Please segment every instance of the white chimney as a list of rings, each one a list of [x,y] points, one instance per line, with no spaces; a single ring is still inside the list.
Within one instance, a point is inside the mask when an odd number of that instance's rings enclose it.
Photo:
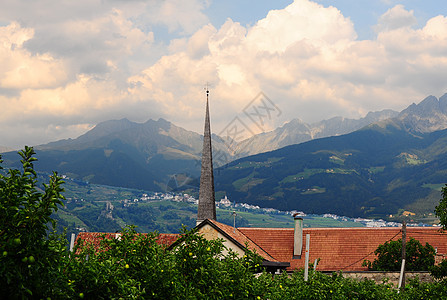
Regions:
[[[296,213],[294,216],[294,245],[293,254],[294,258],[301,258],[303,243],[303,218],[299,217]]]

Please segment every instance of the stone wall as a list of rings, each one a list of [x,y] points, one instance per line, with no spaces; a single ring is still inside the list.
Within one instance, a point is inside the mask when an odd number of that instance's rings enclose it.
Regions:
[[[392,272],[370,271],[357,272],[351,271],[347,271],[342,273],[343,277],[347,278],[351,278],[361,280],[367,279],[369,280],[373,280],[377,283],[382,283],[386,279],[397,287],[399,282],[400,272]],[[406,272],[406,281],[408,284],[408,280],[412,278],[419,278],[420,281],[425,282],[433,282],[435,279],[431,276],[429,272]]]

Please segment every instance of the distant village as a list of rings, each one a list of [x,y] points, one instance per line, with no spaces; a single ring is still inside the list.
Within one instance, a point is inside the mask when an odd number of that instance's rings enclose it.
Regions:
[[[219,201],[216,200],[216,207],[225,209],[226,208],[234,208],[238,210],[253,211],[257,211],[270,214],[297,215],[303,217],[310,216],[308,217],[317,216],[327,218],[331,218],[340,221],[348,221],[360,223],[368,227],[399,227],[403,224],[396,222],[391,222],[381,219],[377,220],[373,219],[357,218],[352,218],[328,213],[321,215],[311,214],[307,214],[301,211],[291,210],[293,211],[283,211],[272,208],[262,208],[256,205],[252,205],[245,203],[239,203],[231,202],[227,195]],[[129,206],[141,202],[162,201],[185,202],[198,205],[198,199],[189,194],[173,193],[168,192],[164,193],[159,192],[155,192],[149,195],[145,193],[139,198],[129,199],[122,200],[125,206]],[[407,223],[407,226],[432,226],[422,223]]]
[[[340,221],[350,222],[354,222],[362,224],[366,227],[401,227],[402,223],[378,219],[354,218],[327,213],[321,215],[315,214],[307,214],[301,211],[294,210],[288,211],[283,211],[272,208],[261,208],[260,206],[242,203],[231,202],[229,198],[225,195],[223,198],[215,202],[217,208],[226,209],[233,209],[241,211],[248,211],[261,213],[272,214],[306,217],[318,217],[329,218]],[[186,193],[160,192],[148,192],[142,194],[139,198],[119,200],[125,208],[138,203],[157,201],[164,201],[183,202],[198,205],[199,200],[193,196]],[[415,223],[410,221],[405,225],[411,227],[440,227],[437,224],[431,225],[423,223]],[[62,179],[73,181],[79,184],[89,184],[89,182],[85,182],[71,178],[66,175],[61,175]],[[85,199],[75,199],[67,198],[68,202],[74,201],[75,202],[79,201],[83,202]],[[402,214],[407,217],[415,214],[405,210]]]

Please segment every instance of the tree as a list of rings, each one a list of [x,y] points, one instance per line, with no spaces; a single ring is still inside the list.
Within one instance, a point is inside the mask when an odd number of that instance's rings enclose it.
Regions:
[[[261,258],[255,253],[248,251],[241,257],[224,246],[222,240],[207,240],[195,230],[187,231],[184,226],[182,233],[176,243],[167,248],[157,243],[158,233],[143,234],[137,233],[133,227],[125,227],[119,237],[104,234],[100,239],[100,243],[95,245],[80,240],[75,246],[74,253],[66,271],[70,274],[70,286],[74,295],[82,294],[89,299],[133,298],[137,299],[203,299],[254,298],[262,293],[263,285],[258,285],[253,271],[260,269]]]
[[[438,206],[435,207],[435,212],[436,216],[440,218],[440,224],[442,225],[442,229],[445,230],[447,229],[447,183],[442,189],[442,194],[441,192],[442,197]],[[434,277],[439,279],[442,278],[447,277],[447,261],[443,260],[439,265],[433,267],[432,266],[431,273]]]
[[[0,285],[2,289],[2,297],[10,298],[39,298],[43,297],[63,295],[66,281],[61,271],[66,241],[61,235],[57,235],[54,231],[56,227],[55,220],[51,219],[51,214],[57,210],[63,199],[61,185],[64,181],[54,173],[50,176],[49,183],[43,185],[43,189],[37,188],[37,176],[33,166],[35,152],[32,147],[26,147],[18,153],[22,158],[21,163],[24,170],[10,169],[5,173],[0,174]]]
[[[438,206],[435,207],[435,212],[436,216],[438,216],[440,220],[440,225],[441,223],[443,230],[447,229],[447,183],[442,189],[442,197]]]
[[[378,256],[372,263],[368,260],[364,261],[363,265],[368,267],[370,270],[379,271],[400,271],[402,260],[401,256],[402,252],[402,240],[400,239],[396,241],[389,241],[384,244],[379,245],[374,253]],[[411,238],[406,244],[406,260],[405,267],[407,271],[427,271],[434,265],[435,259],[435,249],[427,242],[424,247],[419,241],[413,238]]]

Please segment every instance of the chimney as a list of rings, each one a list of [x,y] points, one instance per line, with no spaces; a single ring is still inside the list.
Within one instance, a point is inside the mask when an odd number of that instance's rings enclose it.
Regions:
[[[303,243],[303,218],[299,217],[298,214],[294,214],[294,245],[293,254],[294,258],[298,258],[299,259],[301,258]]]

